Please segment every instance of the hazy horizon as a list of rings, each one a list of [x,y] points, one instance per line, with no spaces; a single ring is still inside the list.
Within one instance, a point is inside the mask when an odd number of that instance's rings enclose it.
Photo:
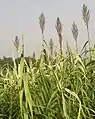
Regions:
[[[74,20],[77,25],[79,30],[79,35],[78,39],[79,49],[81,49],[81,48],[87,39],[86,27],[82,18],[82,14],[81,12],[83,4],[86,4],[90,10],[91,12],[91,17],[89,25],[90,29],[91,44],[94,45],[95,43],[95,32],[94,34],[95,28],[94,22],[95,20],[95,1],[91,0],[78,0],[80,1],[74,0],[70,1],[70,0],[46,0],[14,0],[16,1],[10,0],[0,0],[0,42],[1,40],[0,47],[0,57],[4,56],[9,57],[7,56],[11,57],[15,51],[15,50],[12,39],[13,41],[15,37],[15,36],[19,36],[19,37],[21,41],[21,35],[23,31],[25,35],[24,37],[25,45],[25,55],[28,56],[32,56],[32,52],[36,52],[37,57],[38,56],[41,50],[41,32],[40,27],[38,22],[38,18],[42,12],[44,13],[46,21],[45,28],[45,39],[47,43],[49,42],[50,38],[52,38],[55,44],[55,47],[58,43],[58,40],[57,33],[55,28],[56,18],[59,17],[63,25],[63,36],[64,48],[65,46],[66,39],[72,48],[73,49],[75,49],[75,44],[71,30],[72,24]]]

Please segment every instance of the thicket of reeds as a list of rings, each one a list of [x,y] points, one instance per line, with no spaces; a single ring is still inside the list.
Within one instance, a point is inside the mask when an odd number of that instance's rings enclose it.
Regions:
[[[47,53],[47,49],[43,46],[43,51],[41,53],[40,58],[38,61],[36,58],[34,63],[30,58],[28,65],[24,57],[25,56],[21,57],[20,63],[17,64],[13,58],[14,64],[14,66],[8,65],[10,64],[5,64],[1,67],[0,72],[0,119],[95,119],[95,52],[95,48],[90,46],[89,26],[90,14],[88,9],[86,5],[83,5],[82,13],[84,22],[86,25],[88,35],[88,39],[86,43],[85,43],[81,52],[81,54],[78,50],[78,29],[77,25],[73,21],[72,30],[73,36],[75,40],[76,44],[76,53],[73,53],[68,43],[67,46],[66,55],[64,55],[62,43],[63,41],[64,43],[64,39],[62,39],[62,25],[61,21],[59,17],[57,17],[56,25],[55,25],[59,39],[60,52],[55,54],[54,49],[54,44],[52,39],[51,38],[48,46],[47,43],[44,38],[45,18],[44,14],[42,13],[39,18],[39,20],[42,36],[42,45],[44,46],[47,45],[50,51],[50,54]],[[17,52],[17,58],[18,56],[18,50],[19,44],[18,37],[16,37],[14,44],[15,44]],[[35,53],[33,53],[33,57],[35,58]],[[89,45],[89,49],[87,49],[87,45]]]

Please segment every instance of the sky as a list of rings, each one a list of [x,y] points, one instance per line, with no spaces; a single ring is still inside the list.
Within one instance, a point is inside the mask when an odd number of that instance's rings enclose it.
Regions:
[[[20,41],[21,39],[21,35],[23,31],[24,33],[25,51],[25,55],[28,56],[32,56],[33,52],[36,52],[36,54],[38,57],[40,53],[42,48],[41,43],[42,40],[40,27],[39,25],[38,18],[42,12],[44,13],[46,22],[45,27],[44,36],[47,43],[49,42],[50,38],[52,38],[54,42],[54,46],[57,47],[59,45],[57,33],[55,28],[56,18],[59,16],[63,26],[63,33],[62,31],[63,37],[63,46],[66,47],[66,42],[67,40],[69,44],[72,49],[75,50],[75,42],[73,38],[71,30],[73,21],[76,23],[79,31],[78,41],[79,49],[81,49],[83,45],[87,40],[87,35],[86,28],[84,22],[82,18],[82,8],[83,4],[86,4],[90,10],[91,14],[91,18],[89,23],[90,35],[91,40],[91,44],[92,46],[95,42],[95,32],[94,34],[95,28],[95,0],[0,0],[0,57],[4,56],[9,57],[13,56],[14,53],[15,55],[15,48],[13,42],[13,41],[15,38],[15,36],[19,36]]]

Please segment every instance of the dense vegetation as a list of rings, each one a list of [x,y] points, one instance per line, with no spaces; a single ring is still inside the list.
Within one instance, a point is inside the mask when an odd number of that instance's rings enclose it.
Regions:
[[[48,52],[46,48],[44,47],[48,45],[44,39],[44,16],[42,13],[39,19],[40,21],[40,25],[42,32],[43,47],[43,51],[42,51],[39,59],[35,59],[35,57],[31,58],[30,57],[26,58],[22,56],[22,57],[16,59],[8,58],[4,57],[4,58],[0,60],[0,119],[95,119],[95,63],[95,51],[94,53],[95,47],[91,48],[90,43],[89,30],[88,25],[88,21],[90,17],[89,11],[87,8],[87,6],[83,5],[83,18],[85,22],[87,27],[88,36],[88,40],[85,44],[80,54],[78,48],[77,40],[78,34],[78,29],[74,22],[72,26],[72,31],[76,44],[76,51],[74,54],[67,43],[67,48],[66,53],[63,52],[62,47],[62,28],[61,23],[59,18],[57,18],[56,29],[58,34],[59,40],[60,50],[59,54],[58,52],[54,53],[53,47],[54,47],[52,39],[50,41],[49,45],[50,53],[46,53]],[[17,57],[18,55],[18,45],[15,44],[17,52]],[[89,44],[89,48],[87,50],[87,48],[88,43]],[[17,38],[16,41],[18,44]]]

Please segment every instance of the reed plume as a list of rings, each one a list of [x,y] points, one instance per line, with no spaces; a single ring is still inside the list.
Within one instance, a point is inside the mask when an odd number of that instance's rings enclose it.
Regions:
[[[42,34],[42,40],[44,43],[45,39],[44,41],[44,35],[45,23],[45,17],[43,13],[41,13],[41,15],[39,17],[39,21],[40,27]],[[43,44],[42,42],[42,46],[45,46]]]
[[[53,50],[54,46],[52,38],[51,37],[49,44],[50,51],[51,53],[51,57],[53,54]]]
[[[56,26],[55,26],[58,34],[60,47],[60,51],[62,51],[62,25],[59,17],[57,17]]]
[[[18,54],[20,43],[18,37],[19,36],[15,36],[15,40],[13,42],[16,49],[17,54],[17,58],[18,58]]]
[[[90,58],[91,60],[91,55],[90,48],[91,50],[90,41],[89,29],[89,25],[90,15],[90,11],[84,3],[82,11],[83,19],[86,25],[88,37],[89,47],[89,52]]]
[[[76,22],[73,22],[72,27],[72,33],[76,43],[76,51],[78,54],[78,45],[77,41],[78,35],[78,29],[76,24],[74,23]]]

